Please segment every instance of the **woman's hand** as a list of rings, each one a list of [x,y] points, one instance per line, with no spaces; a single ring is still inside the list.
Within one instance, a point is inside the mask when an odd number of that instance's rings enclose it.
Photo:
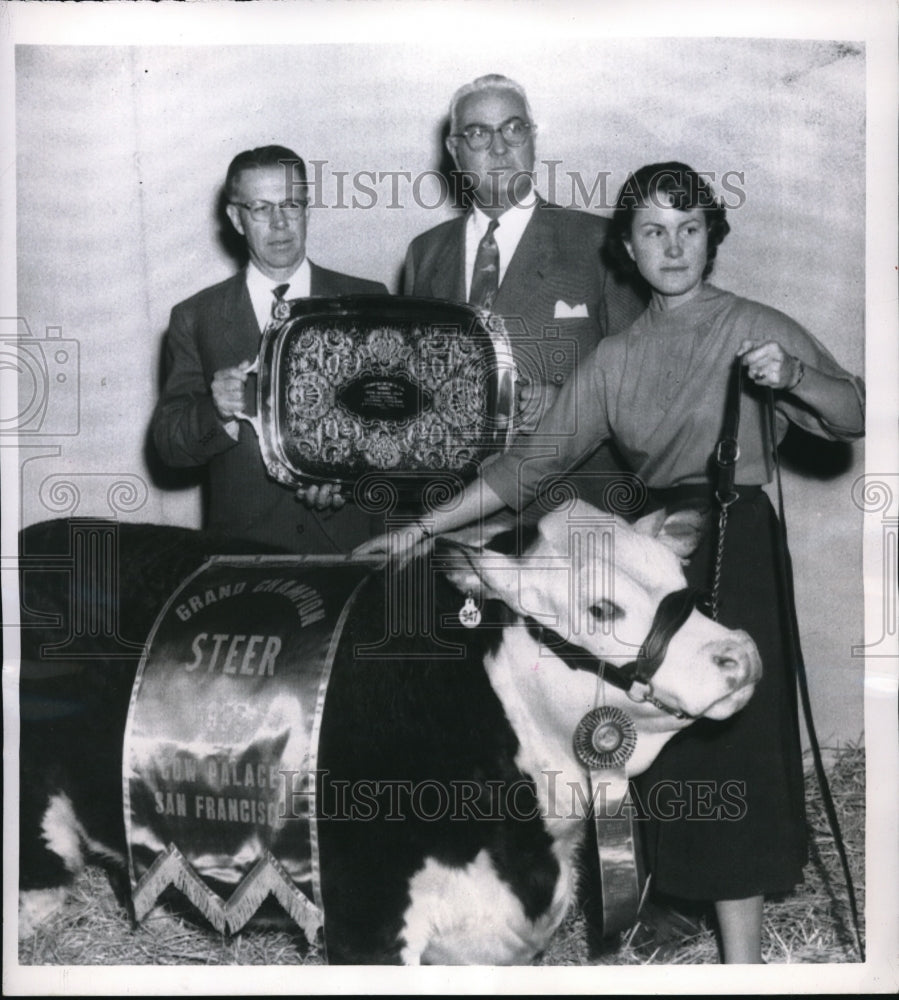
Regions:
[[[749,377],[757,384],[792,393],[817,416],[827,436],[840,440],[853,440],[863,434],[865,424],[863,387],[859,380],[829,374],[812,364],[808,364],[788,354],[779,343],[772,341],[761,343],[746,339],[742,342],[736,353],[746,367]]]
[[[346,500],[341,493],[341,484],[324,484],[320,486],[314,485],[298,488],[296,492],[296,498],[301,501],[310,509],[321,510],[331,509],[338,510],[345,506]]]
[[[479,477],[471,481],[459,496],[455,497],[445,506],[438,506],[422,515],[423,520],[419,519],[365,542],[352,551],[354,556],[386,555],[390,559],[399,557],[401,563],[426,547],[433,536],[449,532],[471,523],[485,519],[503,508],[505,503],[496,492]]]
[[[791,390],[797,386],[804,372],[803,363],[797,358],[787,353],[779,343],[772,341],[761,343],[746,339],[741,344],[736,353],[741,358],[749,376],[756,384],[778,390]]]
[[[401,562],[412,556],[418,550],[430,539],[430,534],[420,521],[415,521],[410,524],[375,537],[359,545],[353,551],[352,556],[374,556],[383,555],[398,558]]]

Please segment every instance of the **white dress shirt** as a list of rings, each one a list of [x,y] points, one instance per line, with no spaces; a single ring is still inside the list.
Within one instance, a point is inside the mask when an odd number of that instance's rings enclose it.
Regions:
[[[247,287],[260,332],[265,328],[272,316],[272,310],[275,300],[272,289],[285,283],[289,285],[282,298],[287,299],[310,296],[311,280],[311,271],[308,260],[305,256],[302,262],[287,282],[275,280],[265,275],[251,262],[247,265],[246,276]],[[239,439],[239,421],[231,420],[223,424],[224,429],[235,441]]]
[[[493,233],[499,252],[499,267],[498,282],[501,283],[511,260],[536,207],[536,198],[528,198],[526,204],[514,205],[505,211],[498,219],[499,225]],[[465,293],[467,301],[470,294],[472,279],[478,247],[481,240],[486,233],[490,220],[475,204],[469,215],[466,226],[465,237]]]
[[[285,283],[289,286],[283,297],[289,299],[307,297],[311,294],[311,270],[308,260],[305,256],[296,271],[286,281],[273,279],[265,275],[251,262],[247,265],[246,278],[247,286],[260,331],[264,329],[271,318],[274,303],[273,288]]]

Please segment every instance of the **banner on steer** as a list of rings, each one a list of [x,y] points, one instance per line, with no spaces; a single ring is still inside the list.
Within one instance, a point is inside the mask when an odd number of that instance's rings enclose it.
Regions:
[[[370,565],[317,557],[216,557],[187,579],[168,601],[151,632],[132,693],[124,746],[124,804],[135,917],[140,921],[171,885],[183,893],[218,930],[233,932],[245,925],[270,893],[312,941],[322,923],[314,802],[318,733],[334,651],[358,586],[371,570]]]

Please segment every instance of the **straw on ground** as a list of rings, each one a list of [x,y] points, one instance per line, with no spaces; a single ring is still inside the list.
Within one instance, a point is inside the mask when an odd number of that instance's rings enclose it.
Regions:
[[[138,928],[132,929],[103,872],[90,867],[78,879],[69,902],[36,934],[19,945],[19,962],[24,965],[263,965],[324,964],[320,948],[307,946],[303,934],[271,929],[253,929],[228,938],[159,906]],[[844,882],[836,846],[827,822],[815,777],[808,773],[806,794],[811,841],[811,856],[803,884],[787,897],[766,902],[762,952],[767,963],[834,963],[858,961]],[[608,942],[601,954],[591,953],[582,914],[572,911],[538,964],[564,966],[589,965],[709,964],[719,961],[713,923],[704,908],[680,908],[686,912],[666,916],[660,928],[658,921],[643,919],[618,941]],[[829,750],[831,788],[853,876],[860,913],[864,913],[864,829],[865,783],[864,747],[852,744]]]

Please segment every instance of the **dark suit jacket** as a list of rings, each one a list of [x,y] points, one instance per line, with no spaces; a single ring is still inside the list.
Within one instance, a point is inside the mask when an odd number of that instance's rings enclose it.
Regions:
[[[602,337],[626,330],[647,304],[630,285],[619,283],[607,270],[600,256],[609,221],[590,213],[565,209],[540,200],[503,277],[492,311],[503,317],[521,375],[533,382],[559,386]],[[466,217],[459,217],[438,226],[413,239],[406,256],[404,287],[405,294],[461,301],[465,299],[464,249]],[[618,467],[607,448],[603,448],[570,476],[582,498],[601,506],[608,473]]]
[[[349,502],[341,511],[312,512],[296,499],[293,490],[268,478],[254,429],[241,420],[237,442],[227,433],[214,407],[209,386],[215,371],[258,356],[260,333],[242,271],[176,305],[172,311],[166,345],[166,380],[152,422],[153,440],[162,459],[172,467],[207,466],[205,525],[211,530],[301,553],[346,552],[384,528]],[[311,295],[334,296],[349,294],[388,294],[385,285],[341,274],[311,264]]]

